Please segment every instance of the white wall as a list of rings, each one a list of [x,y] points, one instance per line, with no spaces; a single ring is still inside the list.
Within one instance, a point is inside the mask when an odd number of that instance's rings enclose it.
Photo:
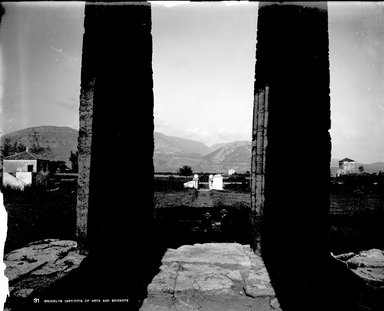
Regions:
[[[223,190],[223,177],[219,174],[213,176],[213,183],[212,188],[216,190]]]
[[[32,172],[16,172],[16,178],[22,181],[26,184],[28,185],[32,184]]]
[[[28,168],[27,170],[28,165],[33,165],[33,172],[37,172],[37,160],[3,160],[3,172],[14,173],[19,171],[20,172],[28,172]]]
[[[10,174],[6,172],[4,172],[3,175],[3,184],[4,186],[8,186],[19,189],[23,190],[26,183]]]

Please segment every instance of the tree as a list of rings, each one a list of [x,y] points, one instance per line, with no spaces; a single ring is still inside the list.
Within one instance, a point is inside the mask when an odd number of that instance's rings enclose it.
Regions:
[[[1,157],[3,158],[8,156],[12,154],[12,149],[11,140],[9,138],[5,138],[2,142],[1,149]]]
[[[18,153],[22,152],[26,150],[26,146],[21,143],[15,142],[13,147],[13,151],[14,153]]]
[[[26,147],[22,143],[14,142],[12,146],[11,138],[10,140],[9,136],[2,141],[1,150],[1,156],[2,158],[10,156],[14,154],[22,152],[26,150]]]
[[[192,168],[190,166],[184,165],[180,168],[179,169],[179,174],[185,176],[192,175],[193,173]]]
[[[359,169],[358,167],[360,174],[362,174],[364,173],[364,167],[363,166],[359,166]]]
[[[32,144],[30,148],[30,151],[37,154],[41,153],[46,150],[40,144],[40,137],[39,133],[35,130],[33,130],[32,136],[31,141],[32,139]],[[30,136],[31,138],[31,135]]]

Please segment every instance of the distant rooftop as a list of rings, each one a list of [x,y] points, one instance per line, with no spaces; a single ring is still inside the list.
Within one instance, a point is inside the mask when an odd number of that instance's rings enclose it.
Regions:
[[[47,161],[51,160],[47,158],[42,156],[43,155],[36,154],[30,151],[26,151],[28,150],[25,151],[11,155],[7,157],[4,157],[4,160],[49,160]]]
[[[345,158],[341,160],[340,159],[339,163],[348,162],[355,162],[355,161],[349,158]]]

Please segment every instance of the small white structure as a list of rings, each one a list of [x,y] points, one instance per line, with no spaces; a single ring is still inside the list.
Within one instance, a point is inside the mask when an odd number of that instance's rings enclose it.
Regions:
[[[192,181],[185,182],[184,184],[184,188],[193,188],[198,189],[198,182],[199,178],[197,174],[195,174]]]
[[[198,189],[198,181],[199,179],[198,174],[194,174],[194,176],[193,180],[195,183],[194,188],[197,189]]]
[[[218,174],[214,175],[213,178],[212,189],[217,190],[223,190],[223,179],[222,175]]]
[[[209,176],[209,190],[212,190],[213,188],[213,176],[211,173]]]
[[[228,171],[228,175],[233,175],[237,172],[233,169],[229,169]]]
[[[354,160],[347,158],[345,158],[339,161],[339,169],[337,170],[336,177],[338,177],[342,175],[347,175],[354,174],[356,173],[356,169],[355,164],[356,164]]]
[[[184,188],[195,188],[195,181],[193,180],[191,181],[185,182],[184,184]]]

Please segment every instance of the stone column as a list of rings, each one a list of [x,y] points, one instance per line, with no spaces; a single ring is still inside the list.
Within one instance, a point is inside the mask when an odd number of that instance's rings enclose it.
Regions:
[[[252,215],[254,248],[262,253],[283,310],[313,310],[326,303],[325,265],[329,254],[327,241],[328,235],[327,217],[329,207],[330,145],[330,113],[327,6],[325,3],[260,3],[257,35],[255,97],[252,156]]]
[[[79,146],[79,177],[77,215],[77,236],[82,245],[101,258],[117,250],[126,262],[137,261],[142,251],[147,247],[149,252],[150,232],[154,215],[153,202],[153,163],[152,158],[154,146],[153,133],[153,108],[151,8],[149,3],[105,4],[86,3],[85,10],[81,87]]]

